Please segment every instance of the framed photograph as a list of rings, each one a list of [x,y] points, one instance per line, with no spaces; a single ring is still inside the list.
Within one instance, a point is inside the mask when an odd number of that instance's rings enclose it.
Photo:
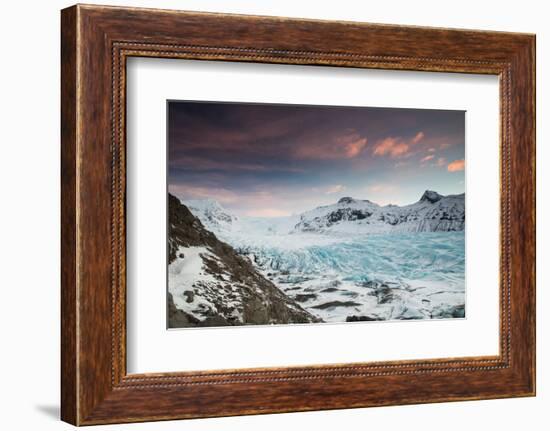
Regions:
[[[465,111],[440,110],[175,101],[168,101],[168,328],[213,327],[227,326],[465,318]],[[429,183],[447,195],[428,189],[417,195]],[[374,201],[348,197],[369,195]]]
[[[62,10],[62,420],[83,425],[528,396],[535,395],[535,39],[534,35],[81,5]]]

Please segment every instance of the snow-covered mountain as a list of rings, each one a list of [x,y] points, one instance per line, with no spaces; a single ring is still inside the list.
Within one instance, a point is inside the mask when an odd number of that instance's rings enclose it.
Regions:
[[[368,200],[360,200],[349,197],[343,197],[336,204],[322,206],[306,212],[301,215],[300,220],[294,227],[294,232],[313,232],[328,233],[332,232],[361,233],[386,233],[463,231],[465,223],[465,194],[443,196],[434,191],[426,190],[418,202],[403,206],[391,205],[381,206]]]
[[[210,230],[216,232],[216,231],[231,230],[233,224],[239,219],[225,210],[216,200],[210,199],[198,199],[196,200],[186,200],[184,203],[193,214],[200,219],[204,226]]]
[[[296,216],[272,218],[237,217],[221,206],[217,201],[209,199],[184,201],[186,205],[205,227],[226,241],[236,236],[276,236],[291,233],[326,233],[348,234],[435,232],[463,231],[465,224],[465,194],[443,196],[434,191],[426,190],[417,202],[405,206],[389,205],[382,206],[372,201],[343,197],[334,204],[321,206]]]
[[[286,295],[260,273],[247,258],[241,256],[229,245],[219,240],[215,234],[205,228],[199,219],[194,216],[176,197],[169,195],[169,236],[168,303],[169,327],[218,326],[256,324],[317,322],[321,320],[303,309],[299,304]],[[214,218],[213,223],[219,221]]]

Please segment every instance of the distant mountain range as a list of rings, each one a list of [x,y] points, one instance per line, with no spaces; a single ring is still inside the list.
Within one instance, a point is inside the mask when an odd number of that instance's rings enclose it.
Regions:
[[[301,214],[299,223],[295,225],[294,230],[305,232],[358,232],[371,233],[460,231],[465,229],[465,194],[443,196],[434,191],[426,190],[418,202],[403,206],[391,205],[381,206],[368,200],[360,200],[349,197],[343,197],[335,204],[319,207]]]
[[[382,206],[369,200],[362,200],[349,197],[343,197],[333,204],[318,207],[298,215],[285,218],[273,219],[273,223],[279,233],[305,232],[312,233],[387,233],[463,231],[465,227],[465,194],[451,195],[444,196],[434,191],[426,190],[418,201],[412,204],[403,206],[391,205]],[[244,228],[240,224],[250,224],[250,220],[243,220],[233,215],[214,200],[194,200],[185,202],[193,214],[210,230],[217,233],[224,233]]]

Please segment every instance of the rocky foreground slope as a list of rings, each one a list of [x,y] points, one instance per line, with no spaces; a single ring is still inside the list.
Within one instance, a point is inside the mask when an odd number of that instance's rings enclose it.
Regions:
[[[170,328],[204,326],[216,326],[258,324],[273,324],[317,322],[321,320],[308,312],[294,301],[281,292],[274,284],[259,273],[248,260],[238,255],[232,247],[221,241],[211,232],[205,229],[202,223],[175,197],[169,194],[169,245],[168,292],[168,322]]]

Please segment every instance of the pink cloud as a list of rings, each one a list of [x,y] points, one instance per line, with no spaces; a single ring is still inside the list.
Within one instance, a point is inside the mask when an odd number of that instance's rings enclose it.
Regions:
[[[342,192],[347,188],[343,185],[337,184],[339,185],[333,185],[327,188],[325,192],[327,194],[333,194]]]
[[[448,165],[447,168],[448,171],[451,172],[463,171],[465,168],[465,160],[463,159],[458,159],[460,160],[455,160]]]
[[[382,140],[378,141],[374,148],[373,154],[377,156],[383,156],[387,155],[392,158],[397,158],[409,156],[411,147],[419,143],[425,136],[423,132],[418,132],[412,139],[404,139],[400,137],[388,137]]]
[[[379,141],[375,147],[373,154],[380,156],[388,155],[391,157],[399,157],[407,153],[409,149],[409,145],[401,141],[397,138],[393,138],[389,137],[391,138],[386,138],[381,141]]]
[[[424,163],[433,159],[434,159],[435,156],[432,154],[430,155],[428,155],[424,157],[419,161],[422,163]]]
[[[297,158],[306,159],[317,159],[321,160],[342,159],[351,159],[357,157],[367,145],[367,137],[362,137],[357,133],[350,133],[345,135],[336,137],[325,141],[320,140],[312,143],[303,145],[296,148],[294,153]]]
[[[416,136],[411,140],[411,144],[413,145],[416,144],[421,141],[424,137],[425,136],[423,132],[418,132]]]

